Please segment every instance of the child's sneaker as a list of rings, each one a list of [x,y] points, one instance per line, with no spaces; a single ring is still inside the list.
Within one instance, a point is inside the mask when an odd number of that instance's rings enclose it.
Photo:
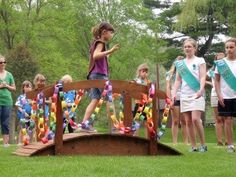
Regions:
[[[228,145],[227,150],[227,152],[231,153],[235,152],[235,150],[234,145]]]
[[[80,131],[85,132],[94,133],[98,131],[91,126],[87,124],[83,123],[82,122]]]
[[[190,150],[190,152],[198,152],[198,148],[194,147],[193,146]]]
[[[11,145],[7,143],[7,144],[2,145],[4,146],[2,147],[7,148]]]
[[[207,150],[207,146],[205,145],[201,145],[199,149],[199,152],[206,152]]]

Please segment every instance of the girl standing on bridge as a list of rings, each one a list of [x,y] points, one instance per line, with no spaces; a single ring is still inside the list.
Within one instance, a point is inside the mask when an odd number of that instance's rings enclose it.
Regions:
[[[92,31],[94,38],[92,43],[90,47],[90,59],[89,70],[88,74],[87,79],[92,80],[97,80],[95,79],[104,80],[108,80],[109,71],[108,60],[109,55],[113,54],[115,51],[119,49],[119,44],[114,45],[111,49],[107,50],[107,42],[111,40],[114,34],[114,29],[112,25],[106,22],[102,22],[102,23],[92,29]],[[90,120],[89,122],[90,117],[95,109],[101,97],[102,89],[95,88],[91,88],[90,93],[91,102],[90,103],[86,109],[84,117],[81,126],[82,130],[91,131],[95,131],[92,126],[92,124]]]

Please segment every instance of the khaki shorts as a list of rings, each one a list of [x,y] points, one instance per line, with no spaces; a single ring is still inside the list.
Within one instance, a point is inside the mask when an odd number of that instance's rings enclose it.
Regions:
[[[198,111],[196,110],[203,111],[204,113],[205,109],[205,101],[204,97],[201,97],[197,99],[195,97],[191,96],[189,97],[181,98],[180,101],[180,109],[181,113],[191,111]]]

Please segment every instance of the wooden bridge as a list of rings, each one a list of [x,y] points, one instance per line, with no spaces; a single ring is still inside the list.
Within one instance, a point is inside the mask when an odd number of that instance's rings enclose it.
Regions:
[[[83,133],[85,132],[66,134],[63,135],[63,115],[61,102],[57,100],[56,125],[56,131],[54,141],[51,140],[46,144],[39,142],[34,143],[24,146],[18,148],[13,154],[24,156],[54,155],[71,155],[75,154],[80,155],[180,155],[179,152],[169,147],[158,142],[156,138],[149,137],[148,139],[139,137],[132,136],[130,133],[124,134],[113,134],[109,133],[105,134],[97,133]],[[116,80],[111,80],[112,88],[113,93],[118,93],[123,95],[124,99],[124,127],[131,127],[133,119],[132,110],[132,99],[141,99],[143,94],[148,94],[150,86],[143,86],[132,82]],[[63,85],[63,91],[66,92],[70,90],[74,90],[94,88],[104,88],[105,80],[85,80],[87,81],[82,81],[70,83]],[[35,90],[27,94],[27,97],[32,99],[36,97],[38,93],[43,92],[45,97],[51,97],[54,92],[54,85],[45,87],[41,90]],[[153,99],[152,106],[153,107],[152,112],[154,127],[157,131],[158,113],[156,99]],[[154,98],[165,99],[167,94],[157,89],[154,95]]]

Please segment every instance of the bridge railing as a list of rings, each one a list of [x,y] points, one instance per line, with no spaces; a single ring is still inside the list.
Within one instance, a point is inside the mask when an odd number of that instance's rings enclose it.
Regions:
[[[122,94],[124,99],[124,127],[131,127],[133,118],[132,111],[132,99],[138,99],[138,100],[142,99],[142,94],[148,94],[150,86],[151,85],[145,86],[128,81],[116,80],[110,80],[112,87],[112,92],[115,93]],[[56,118],[56,122],[55,145],[55,154],[60,154],[63,150],[63,113],[61,103],[61,101],[57,101]],[[105,82],[107,80],[86,80],[82,81],[78,81],[69,83],[63,85],[63,91],[66,92],[70,90],[88,89],[93,88],[104,88]],[[36,90],[27,93],[27,98],[33,99],[36,98],[39,93],[42,92],[45,98],[52,97],[54,92],[54,85],[50,85],[43,88]],[[154,125],[154,129],[157,130],[158,115],[157,111],[157,101],[153,98],[152,107],[152,116]],[[150,143],[150,151],[152,155],[157,153],[156,139],[150,138],[149,135]],[[162,91],[155,89],[154,98],[158,97],[158,98],[162,99],[166,99],[166,94]]]

